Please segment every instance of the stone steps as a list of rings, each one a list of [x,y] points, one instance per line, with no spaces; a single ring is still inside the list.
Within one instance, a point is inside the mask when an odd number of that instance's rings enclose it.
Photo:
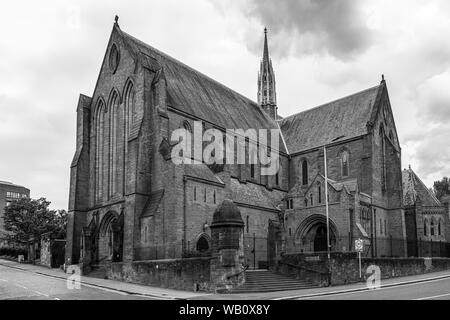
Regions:
[[[106,267],[102,265],[94,265],[96,266],[91,266],[92,270],[86,276],[88,277],[102,279],[106,279]]]
[[[245,285],[232,291],[232,293],[245,293],[268,292],[286,291],[307,289],[319,287],[312,282],[313,281],[294,279],[296,278],[285,275],[278,274],[268,271],[246,271],[246,281]]]

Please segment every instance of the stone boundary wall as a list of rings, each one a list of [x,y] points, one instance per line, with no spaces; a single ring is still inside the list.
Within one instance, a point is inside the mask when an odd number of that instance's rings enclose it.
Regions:
[[[210,274],[211,258],[193,258],[191,259],[185,259],[163,260],[116,263],[107,264],[106,268],[106,272],[108,279],[115,280],[144,285],[190,291],[212,291],[212,287]]]
[[[362,258],[362,272],[363,278],[359,279],[359,263],[357,253],[332,253],[330,262],[331,272],[327,277],[324,273],[328,272],[328,261],[326,252],[316,254],[306,254],[284,255],[274,271],[294,276],[300,279],[308,279],[317,284],[334,286],[350,284],[366,281],[369,276],[365,273],[369,266],[375,265],[380,268],[382,280],[386,279],[424,274],[448,270],[450,270],[450,258]]]

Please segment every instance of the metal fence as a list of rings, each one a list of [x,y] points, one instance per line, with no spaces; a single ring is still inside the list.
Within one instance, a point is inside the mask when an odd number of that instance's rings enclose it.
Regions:
[[[450,258],[450,243],[442,240],[412,240],[400,239],[392,237],[375,237],[372,239],[366,239],[363,255],[366,257],[417,257]],[[283,242],[283,251],[286,253],[302,253],[323,252],[327,251],[327,241],[326,237],[317,237],[313,239],[300,239],[293,237],[286,237]],[[330,237],[331,252],[348,252],[355,251],[355,243],[356,237]]]

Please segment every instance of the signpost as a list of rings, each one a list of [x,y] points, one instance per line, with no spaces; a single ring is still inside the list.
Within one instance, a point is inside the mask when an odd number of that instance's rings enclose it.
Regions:
[[[355,249],[358,253],[359,261],[359,266],[360,280],[362,277],[362,253],[364,250],[364,240],[360,239],[356,239],[358,240],[355,240]]]

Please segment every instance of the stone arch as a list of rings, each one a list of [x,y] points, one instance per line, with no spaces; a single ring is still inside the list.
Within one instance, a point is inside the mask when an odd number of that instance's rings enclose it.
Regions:
[[[302,251],[307,252],[318,252],[327,251],[326,236],[326,217],[321,215],[312,215],[301,222],[296,231],[295,236],[296,242],[300,244]],[[330,242],[332,251],[337,248],[336,247],[339,236],[338,230],[334,222],[330,218],[329,222],[330,230]]]
[[[204,233],[202,233],[198,235],[195,240],[195,249],[197,252],[205,254],[210,252],[211,250],[211,242],[212,242],[211,238],[208,234]]]
[[[103,263],[106,261],[110,261],[117,262],[122,261],[123,253],[123,245],[124,213],[118,214],[114,211],[108,211],[104,216],[101,221],[98,227],[97,237],[98,255],[97,259],[99,263]]]

